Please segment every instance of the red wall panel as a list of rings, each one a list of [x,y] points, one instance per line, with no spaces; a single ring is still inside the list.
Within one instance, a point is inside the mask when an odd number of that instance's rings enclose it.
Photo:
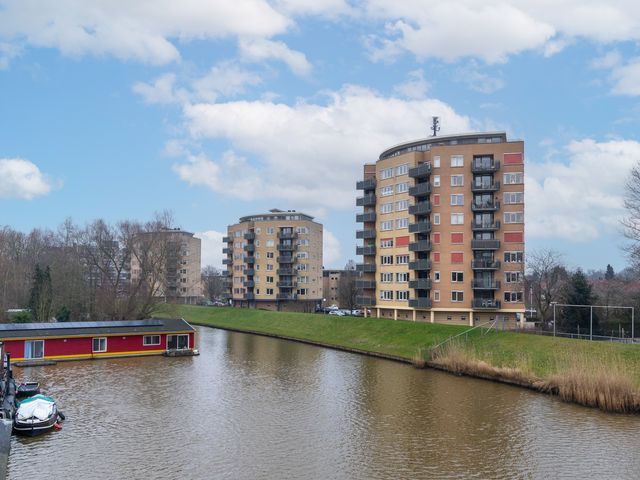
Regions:
[[[451,233],[451,243],[454,244],[462,244],[463,242],[463,233]]]
[[[464,253],[462,252],[452,252],[451,255],[451,263],[463,263],[464,259]]]
[[[396,247],[404,246],[408,246],[409,244],[410,237],[408,236],[403,236],[399,237],[396,237]]]
[[[504,166],[505,165],[523,164],[523,157],[522,153],[505,153],[503,157]]]
[[[504,235],[504,239],[505,243],[523,243],[524,241],[523,232],[505,232]]]

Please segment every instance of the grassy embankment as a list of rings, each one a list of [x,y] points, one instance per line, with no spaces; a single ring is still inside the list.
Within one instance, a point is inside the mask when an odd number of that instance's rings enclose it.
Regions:
[[[162,313],[169,316],[181,316],[193,324],[257,332],[385,355],[462,374],[466,374],[503,381],[558,395],[563,400],[620,412],[640,412],[640,346],[584,341],[505,332],[492,332],[484,335],[479,329],[436,350],[430,348],[451,337],[468,329],[467,327],[355,317],[341,317],[322,315],[263,311],[250,309],[213,308],[189,306],[174,306]]]

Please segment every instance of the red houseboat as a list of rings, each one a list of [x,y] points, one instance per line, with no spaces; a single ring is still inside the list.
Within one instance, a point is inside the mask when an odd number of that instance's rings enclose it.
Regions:
[[[153,319],[116,321],[6,324],[0,324],[0,339],[4,344],[6,352],[11,354],[11,358],[16,361],[43,360],[79,360],[83,359],[149,355],[160,355],[166,352],[178,352],[193,349],[195,345],[195,329],[183,319]]]

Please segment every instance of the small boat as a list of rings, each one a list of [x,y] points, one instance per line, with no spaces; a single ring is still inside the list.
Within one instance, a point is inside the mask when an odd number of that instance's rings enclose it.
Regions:
[[[55,401],[50,397],[40,394],[36,394],[16,403],[18,406],[14,420],[13,429],[15,433],[32,436],[38,435],[52,429],[58,420],[59,414]]]
[[[16,398],[18,401],[35,395],[40,393],[39,382],[27,382],[21,384],[17,387]]]

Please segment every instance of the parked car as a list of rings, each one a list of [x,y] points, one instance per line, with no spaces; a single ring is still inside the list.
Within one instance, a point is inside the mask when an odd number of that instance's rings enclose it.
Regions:
[[[363,311],[358,309],[355,309],[351,311],[351,315],[356,316],[361,316],[363,315]]]
[[[345,313],[343,311],[339,310],[331,310],[329,313],[329,315],[338,316],[345,316]]]

